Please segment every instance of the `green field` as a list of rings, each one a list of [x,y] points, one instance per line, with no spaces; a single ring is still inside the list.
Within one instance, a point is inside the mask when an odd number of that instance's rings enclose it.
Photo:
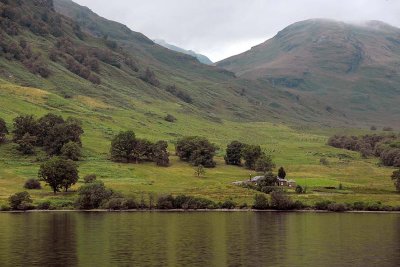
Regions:
[[[400,195],[396,194],[390,176],[394,169],[378,166],[378,159],[361,159],[358,153],[333,148],[326,145],[327,138],[334,133],[362,133],[366,131],[355,129],[319,129],[262,122],[240,123],[223,120],[216,122],[185,110],[178,104],[154,101],[144,104],[132,101],[132,109],[120,108],[107,104],[100,99],[80,96],[69,99],[38,89],[17,86],[3,81],[0,84],[0,117],[4,118],[11,129],[12,119],[20,114],[33,114],[38,117],[50,112],[65,116],[73,116],[83,121],[84,134],[83,138],[84,158],[79,163],[80,177],[94,173],[108,186],[127,195],[139,197],[143,194],[154,193],[158,195],[166,193],[200,196],[217,201],[223,201],[231,198],[239,204],[246,203],[251,205],[256,192],[233,185],[233,181],[244,180],[257,173],[242,168],[225,165],[223,159],[224,149],[229,142],[235,140],[253,144],[260,144],[265,151],[272,155],[277,167],[284,166],[288,173],[288,178],[296,180],[298,184],[308,187],[308,194],[297,195],[292,192],[294,198],[310,204],[323,199],[345,202],[363,201],[368,202],[381,202],[388,205],[400,205]],[[109,159],[110,140],[114,134],[127,129],[134,130],[138,137],[144,137],[154,141],[161,139],[169,141],[171,156],[171,167],[156,167],[154,163],[135,164],[125,164],[113,163]],[[0,146],[0,203],[5,203],[9,195],[23,190],[24,181],[29,178],[35,178],[45,153],[38,149],[35,156],[23,156],[17,151],[15,144],[8,142]],[[180,136],[195,135],[205,136],[220,147],[217,159],[217,168],[207,169],[205,177],[197,178],[194,174],[193,167],[174,156],[174,143]],[[54,195],[47,185],[43,189],[30,191],[35,203],[48,199],[55,203],[73,199],[75,195],[74,191],[83,183],[81,181],[72,188],[71,192]],[[168,113],[173,114],[178,120],[173,124],[162,119]],[[338,187],[341,182],[345,190],[329,190],[322,188],[329,186]],[[329,166],[321,165],[319,161],[323,157],[328,158]]]

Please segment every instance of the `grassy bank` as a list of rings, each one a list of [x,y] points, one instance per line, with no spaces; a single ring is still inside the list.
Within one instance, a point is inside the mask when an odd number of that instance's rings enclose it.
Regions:
[[[288,192],[293,198],[309,205],[322,200],[330,200],[342,203],[352,203],[357,201],[376,202],[394,206],[400,205],[400,195],[396,194],[390,177],[393,168],[379,167],[377,159],[361,159],[358,153],[333,148],[326,145],[327,138],[334,133],[363,133],[367,131],[356,129],[321,129],[302,127],[291,127],[282,123],[251,122],[246,123],[212,119],[178,104],[166,104],[153,100],[144,106],[142,102],[132,100],[132,105],[129,109],[113,106],[98,98],[78,97],[67,99],[52,93],[38,89],[17,86],[3,82],[0,86],[0,116],[6,120],[8,127],[12,128],[12,119],[20,114],[34,114],[39,117],[49,112],[66,116],[72,116],[82,120],[85,133],[82,137],[84,155],[79,167],[81,177],[93,173],[108,186],[127,195],[137,197],[147,193],[163,194],[170,193],[174,195],[183,194],[205,197],[215,201],[222,201],[231,198],[237,203],[251,204],[256,192],[233,185],[232,182],[247,179],[252,172],[243,168],[225,165],[223,159],[224,149],[229,141],[236,140],[252,144],[260,144],[272,157],[278,167],[284,166],[288,173],[288,179],[295,179],[297,183],[308,188],[308,194],[297,195],[293,192]],[[119,131],[133,129],[139,137],[144,137],[154,141],[161,139],[169,141],[171,156],[171,166],[167,168],[157,167],[152,163],[136,164],[120,164],[109,161],[109,150],[111,137]],[[44,153],[38,150],[34,156],[24,156],[18,153],[15,144],[9,142],[0,146],[0,203],[5,203],[9,195],[23,190],[24,180],[36,177]],[[221,148],[216,159],[217,168],[207,169],[204,177],[197,178],[192,167],[173,156],[174,143],[178,138],[187,135],[198,135],[207,137]],[[45,186],[40,190],[30,190],[35,202],[49,200],[55,203],[72,200],[77,195],[73,192],[82,185],[81,181],[72,188],[71,193],[59,193],[54,196],[49,187]],[[174,124],[163,119],[168,112],[178,119]],[[324,189],[326,187],[337,187],[343,184],[343,190]],[[323,166],[320,162],[320,158],[327,158],[328,164]]]

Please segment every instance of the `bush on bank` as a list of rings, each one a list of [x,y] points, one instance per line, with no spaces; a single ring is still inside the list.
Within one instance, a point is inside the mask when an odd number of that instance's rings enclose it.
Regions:
[[[9,204],[0,206],[0,211],[22,211],[35,209],[40,210],[69,209],[73,208],[82,209],[96,209],[121,210],[144,209],[150,209],[154,208],[162,210],[177,209],[187,210],[208,209],[232,209],[237,208],[244,209],[248,208],[247,204],[238,205],[230,199],[223,202],[215,202],[205,198],[183,195],[174,196],[172,195],[162,195],[157,198],[153,195],[149,195],[149,200],[145,201],[143,195],[141,200],[137,201],[133,198],[127,197],[106,187],[102,181],[95,181],[91,183],[85,184],[79,188],[77,197],[75,202],[71,201],[60,200],[52,202],[48,201],[42,201],[34,205],[31,197],[28,192],[23,192],[17,193],[9,197]],[[400,211],[400,206],[396,207],[385,205],[379,202],[368,203],[359,201],[352,203],[338,203],[327,200],[317,202],[312,206],[308,206],[299,201],[295,201],[286,193],[278,191],[271,193],[269,199],[266,194],[259,194],[255,195],[254,202],[251,208],[257,210],[315,210],[335,212],[356,211]]]

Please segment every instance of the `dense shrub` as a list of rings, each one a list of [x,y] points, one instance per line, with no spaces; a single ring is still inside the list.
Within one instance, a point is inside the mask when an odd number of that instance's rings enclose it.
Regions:
[[[166,196],[162,196],[158,197],[157,204],[157,208],[160,209],[173,209],[174,207],[174,197],[171,195],[164,195]]]
[[[37,128],[38,128],[36,136],[38,137],[38,138],[37,142],[39,146],[43,146],[44,143],[49,131],[56,125],[65,123],[64,119],[60,116],[50,113],[49,113],[38,119],[37,124]]]
[[[393,172],[392,176],[391,177],[392,181],[393,180],[395,187],[398,192],[400,192],[400,169],[398,170]]]
[[[121,68],[121,64],[120,64],[119,60],[114,54],[107,50],[96,48],[91,48],[90,50],[90,54],[101,61],[112,66],[119,68]]]
[[[175,122],[177,120],[173,115],[169,114],[164,118],[165,121],[170,122]]]
[[[86,183],[92,183],[96,181],[97,179],[97,178],[96,174],[91,174],[87,175],[83,178],[85,184]]]
[[[74,161],[78,161],[80,159],[81,155],[81,147],[78,143],[70,141],[68,143],[64,144],[62,148],[61,149],[61,154],[64,158],[69,159]]]
[[[382,207],[381,203],[370,203],[366,206],[365,210],[370,211],[378,211],[382,210]]]
[[[25,59],[23,62],[24,66],[31,72],[34,74],[37,74],[44,78],[46,78],[50,76],[51,74],[51,72],[48,66],[39,56],[35,56],[28,59]]]
[[[11,207],[7,205],[1,205],[0,207],[0,211],[10,211],[11,209]]]
[[[36,136],[38,133],[38,124],[34,117],[31,115],[23,115],[15,118],[13,124],[14,128],[12,132],[13,134],[13,140],[16,141],[22,139],[23,136],[28,133],[31,136]]]
[[[169,166],[169,154],[167,150],[168,146],[168,143],[165,141],[158,141],[158,142],[152,145],[152,153],[151,157],[154,162],[159,166],[161,166],[165,167]]]
[[[123,198],[111,198],[106,202],[102,204],[102,208],[108,209],[111,210],[120,210],[124,209],[123,202]]]
[[[272,171],[273,168],[275,168],[275,165],[272,160],[271,156],[264,154],[266,153],[261,153],[263,154],[256,160],[255,165],[255,170],[258,172],[262,172],[264,173]]]
[[[37,137],[36,136],[32,136],[28,133],[26,133],[22,138],[16,141],[16,142],[18,145],[17,150],[26,155],[29,155],[34,154],[34,149],[37,139]]]
[[[235,208],[237,204],[234,201],[230,200],[226,200],[218,205],[221,207],[219,208],[224,209],[233,209]]]
[[[79,76],[84,79],[88,79],[91,73],[89,69],[86,67],[77,62],[74,58],[70,57],[72,58],[68,58],[66,62],[67,66],[67,69],[71,72]]]
[[[155,73],[148,68],[147,68],[145,72],[140,78],[144,81],[154,86],[158,87],[160,84],[159,80],[156,77]]]
[[[9,197],[9,204],[12,210],[29,210],[34,208],[34,206],[32,204],[32,200],[28,192],[19,192]]]
[[[359,211],[366,210],[366,208],[368,205],[366,203],[362,202],[354,202],[351,207],[352,210],[357,210]]]
[[[120,210],[137,209],[139,205],[136,203],[134,199],[130,198],[125,198],[117,196],[118,197],[113,197],[104,203],[103,203],[101,207],[106,209],[115,210]]]
[[[136,199],[130,198],[124,198],[122,204],[125,209],[136,209],[140,206],[139,205],[135,200]]]
[[[65,65],[68,70],[77,75],[95,84],[101,84],[101,79],[97,75],[91,72],[100,72],[100,67],[99,60],[112,65],[116,65],[120,66],[117,59],[115,59],[111,53],[102,50],[98,48],[91,48],[84,46],[80,46],[74,43],[71,39],[67,38],[62,38],[57,41],[54,49],[50,53],[50,60],[57,61],[61,58],[65,58]]]
[[[315,203],[314,207],[316,208],[314,209],[321,210],[328,210],[328,206],[331,204],[333,204],[333,202],[328,200],[323,200],[325,201],[322,201]]]
[[[323,157],[322,159],[321,157],[319,161],[321,165],[328,166],[329,164],[329,162],[327,158]]]
[[[40,189],[42,188],[40,183],[41,182],[37,180],[32,178],[33,179],[29,179],[25,182],[24,187],[26,189]]]
[[[327,208],[329,211],[338,212],[343,212],[347,210],[347,208],[345,204],[339,203],[330,203],[327,207]]]
[[[400,167],[400,148],[387,148],[380,154],[380,158],[383,164],[383,165],[388,166]]]
[[[96,85],[97,85],[101,84],[101,80],[100,77],[99,77],[96,75],[95,74],[91,73],[87,79],[92,83]]]
[[[53,155],[61,155],[61,150],[65,144],[70,143],[68,142],[73,142],[81,146],[81,139],[80,137],[84,132],[81,126],[81,122],[77,120],[72,118],[68,118],[64,123],[60,123],[53,126],[48,132],[45,138],[44,143],[44,147],[48,154]]]
[[[4,142],[6,140],[6,136],[9,132],[7,126],[5,122],[1,117],[0,120],[0,143]]]
[[[268,200],[265,195],[261,194],[256,194],[255,197],[254,203],[252,207],[255,209],[262,210],[268,209],[269,206],[268,201]]]
[[[177,88],[176,85],[170,85],[166,87],[166,91],[178,98],[185,102],[189,104],[193,103],[193,100],[190,95]]]
[[[50,201],[46,201],[39,203],[36,208],[39,210],[48,210],[52,208],[51,205]]]
[[[176,148],[176,155],[183,161],[189,162],[195,166],[201,165],[207,168],[211,168],[216,166],[216,162],[214,161],[214,157],[216,153],[217,146],[211,143],[205,138],[201,137],[194,136],[192,137],[185,137],[177,141]]]
[[[139,70],[139,68],[137,64],[133,59],[128,56],[126,56],[124,60],[124,63],[132,70],[136,72],[140,71]]]
[[[207,199],[196,197],[187,196],[183,195],[178,195],[174,200],[174,208],[179,209],[214,209],[218,206],[212,201]]]
[[[297,185],[295,191],[297,194],[300,194],[304,193],[303,187],[299,185]]]
[[[106,188],[103,182],[99,181],[91,183],[81,186],[78,190],[78,197],[76,201],[76,206],[80,209],[95,209],[101,207],[102,203],[106,203],[113,196],[114,192],[110,189]]]
[[[272,192],[271,191],[270,197],[271,195],[271,207],[278,210],[288,210],[296,208],[295,207],[294,203],[295,204],[289,196],[282,192],[276,191]]]
[[[274,190],[276,187],[278,182],[276,176],[271,172],[269,172],[264,175],[264,178],[258,181],[256,186],[258,191],[264,192],[265,193],[269,193],[276,190]]]

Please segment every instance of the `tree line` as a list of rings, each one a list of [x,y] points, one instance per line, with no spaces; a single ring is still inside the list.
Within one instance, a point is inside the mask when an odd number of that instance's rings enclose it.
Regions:
[[[400,135],[391,134],[389,135],[375,135],[354,136],[338,135],[331,136],[328,141],[328,145],[339,148],[360,152],[363,157],[367,157],[374,156],[379,157],[383,165],[388,166],[400,167]]]
[[[50,113],[37,119],[32,115],[23,115],[16,117],[13,121],[12,140],[18,145],[17,149],[24,154],[34,154],[34,148],[39,147],[43,148],[49,156],[63,156],[72,160],[78,160],[80,156],[82,144],[81,141],[81,136],[84,132],[80,121],[73,118],[69,118],[65,120],[60,116]]]
[[[168,145],[166,141],[160,141],[153,143],[146,139],[138,139],[133,131],[124,131],[115,136],[111,143],[111,147],[110,152],[112,160],[117,162],[134,163],[139,163],[145,161],[152,161],[161,166],[168,166],[169,161],[167,149]],[[177,140],[175,146],[175,153],[181,161],[187,162],[194,166],[201,166],[207,168],[212,168],[216,166],[216,162],[214,158],[219,147],[204,137],[194,136],[187,136]],[[242,166],[242,160],[244,160],[244,166],[252,170],[265,173],[272,171],[275,165],[271,157],[264,152],[259,145],[250,145],[242,143],[238,141],[232,141],[226,148],[225,162],[229,165],[233,165]]]
[[[121,132],[114,137],[111,143],[111,147],[110,151],[111,159],[116,162],[131,163],[131,162],[138,163],[144,161],[150,161],[155,162],[159,166],[169,166],[169,154],[167,150],[169,144],[165,141],[161,140],[155,143],[152,142],[146,139],[138,139],[133,131],[124,131],[126,132]]]

